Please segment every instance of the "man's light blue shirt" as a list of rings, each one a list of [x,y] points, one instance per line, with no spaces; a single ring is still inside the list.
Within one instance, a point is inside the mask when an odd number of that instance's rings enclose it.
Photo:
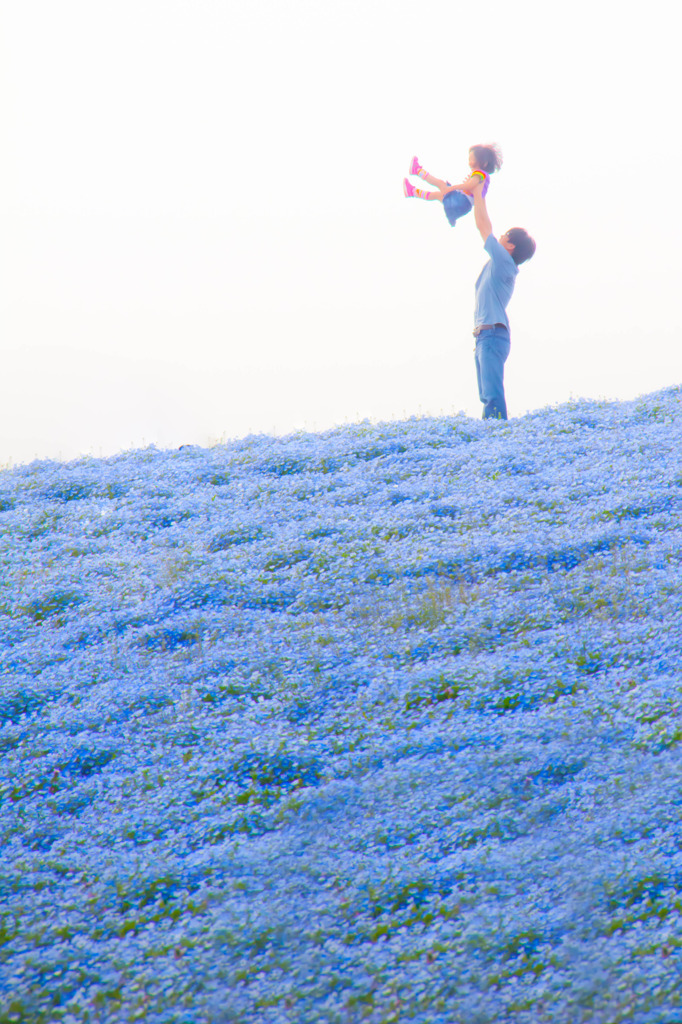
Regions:
[[[484,247],[490,257],[477,279],[475,289],[475,305],[474,322],[476,327],[486,324],[492,325],[498,323],[505,324],[509,329],[509,323],[506,312],[506,308],[513,294],[518,268],[511,256],[491,232],[486,241]]]

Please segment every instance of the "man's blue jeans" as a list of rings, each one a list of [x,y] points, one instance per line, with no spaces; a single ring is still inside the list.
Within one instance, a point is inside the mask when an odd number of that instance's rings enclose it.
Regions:
[[[504,389],[504,366],[510,350],[510,337],[506,328],[495,327],[481,332],[476,339],[475,360],[480,401],[484,404],[483,418],[508,419]]]

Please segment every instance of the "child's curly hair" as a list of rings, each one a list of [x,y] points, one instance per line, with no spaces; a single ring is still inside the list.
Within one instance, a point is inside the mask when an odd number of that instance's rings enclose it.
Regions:
[[[489,144],[475,145],[470,147],[469,152],[474,154],[479,167],[488,174],[492,174],[501,168],[503,161],[502,153],[498,145],[494,143]]]

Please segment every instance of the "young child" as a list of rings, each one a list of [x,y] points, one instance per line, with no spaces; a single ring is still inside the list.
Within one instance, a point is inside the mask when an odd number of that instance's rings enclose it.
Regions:
[[[490,176],[502,166],[502,154],[497,144],[473,145],[469,151],[469,166],[472,173],[459,185],[453,185],[432,176],[420,166],[417,157],[412,157],[408,174],[418,176],[439,190],[429,191],[415,187],[405,178],[403,182],[404,197],[415,197],[427,200],[441,200],[448,222],[453,226],[458,219],[469,212],[473,206],[472,187],[483,179],[482,195],[486,195],[489,185]]]

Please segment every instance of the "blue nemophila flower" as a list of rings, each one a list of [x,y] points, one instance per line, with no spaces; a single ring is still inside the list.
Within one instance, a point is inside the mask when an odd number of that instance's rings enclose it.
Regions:
[[[673,389],[626,403],[577,402],[505,424],[443,418],[341,428],[321,434],[248,438],[206,450],[146,451],[62,464],[40,461],[0,476],[0,833],[2,844],[0,1007],[8,1020],[334,1022],[361,1021],[669,1022],[678,1016],[682,963],[680,770],[682,686],[680,392]]]

